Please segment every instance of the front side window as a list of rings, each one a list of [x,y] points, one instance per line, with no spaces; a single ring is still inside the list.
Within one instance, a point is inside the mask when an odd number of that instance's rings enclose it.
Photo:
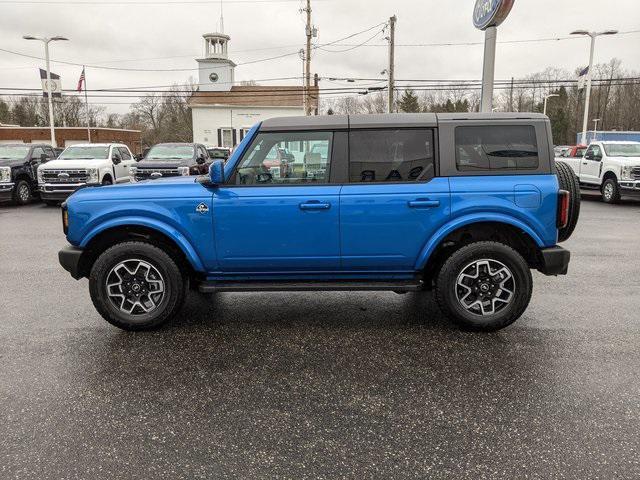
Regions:
[[[59,159],[64,160],[70,160],[85,159],[89,160],[96,159],[109,159],[109,146],[71,146],[64,150],[64,152],[60,155]]]
[[[601,159],[602,155],[600,147],[597,145],[593,145],[588,148],[588,149],[585,156],[587,159]]]
[[[619,157],[640,157],[640,143],[621,143],[619,144],[604,144],[605,151],[608,156]]]
[[[379,129],[377,130],[357,130],[350,132],[349,137],[350,158],[349,163],[349,179],[351,183],[368,182],[386,183],[391,182],[409,182],[430,180],[434,175],[434,153],[433,130],[427,129]],[[318,150],[318,155],[322,156],[324,152]]]
[[[492,125],[490,126],[479,126],[455,127],[455,138],[456,164],[458,171],[489,171],[534,169],[538,168],[539,162],[538,149],[534,126],[512,126]]]
[[[121,157],[122,160],[129,160],[132,158],[130,154],[129,153],[128,149],[123,147],[119,147],[118,151],[119,150]]]
[[[40,147],[37,147],[33,149],[32,153],[31,158],[35,159],[39,159],[42,157],[40,156],[44,154],[44,149]]]
[[[235,184],[240,185],[322,183],[328,183],[329,177],[330,154],[332,145],[333,132],[287,132],[283,133],[258,133],[240,162],[235,177]],[[302,150],[292,150],[287,146],[293,144],[302,145]]]

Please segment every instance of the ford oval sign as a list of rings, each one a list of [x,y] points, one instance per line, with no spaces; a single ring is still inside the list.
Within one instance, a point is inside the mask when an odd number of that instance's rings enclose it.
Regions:
[[[481,30],[484,30],[490,27],[500,25],[506,18],[510,12],[513,6],[514,0],[476,0],[473,15],[473,22],[475,27]]]

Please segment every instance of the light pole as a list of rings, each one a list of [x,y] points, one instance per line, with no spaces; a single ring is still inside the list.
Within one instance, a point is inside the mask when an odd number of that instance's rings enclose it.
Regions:
[[[42,38],[29,35],[25,35],[22,39],[29,40],[37,40],[43,42],[45,50],[46,72],[49,119],[51,136],[51,141],[53,148],[57,147],[55,136],[53,106],[51,84],[49,49],[49,43],[52,41],[65,41],[69,39],[61,36],[47,37],[42,37]]]
[[[590,99],[592,84],[592,74],[595,44],[596,38],[601,35],[613,35],[619,32],[616,30],[608,30],[600,32],[590,32],[586,30],[579,30],[571,32],[572,35],[585,35],[591,37],[590,56],[589,65],[587,75],[587,88],[585,102],[585,108],[583,121],[582,140],[582,144],[586,144],[586,140],[588,124]]]
[[[597,131],[598,123],[602,120],[599,118],[595,119],[593,119],[594,125],[593,141],[595,141],[597,138]]]
[[[543,114],[546,115],[547,109],[547,103],[549,98],[558,97],[559,97],[559,94],[550,94],[546,96],[545,95],[544,101]]]

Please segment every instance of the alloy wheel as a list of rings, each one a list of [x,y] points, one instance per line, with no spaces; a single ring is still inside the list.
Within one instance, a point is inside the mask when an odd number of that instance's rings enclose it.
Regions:
[[[158,308],[165,296],[165,282],[158,269],[148,262],[140,259],[129,259],[121,262],[111,269],[106,279],[106,289],[108,297],[113,306],[125,313],[131,315],[141,315],[150,313]]]
[[[25,203],[29,200],[30,196],[30,190],[28,185],[24,183],[22,183],[19,188],[18,192],[18,196],[21,202]]]
[[[515,279],[510,269],[503,263],[493,259],[480,259],[470,263],[463,268],[457,278],[455,288],[456,297],[460,305],[469,312],[480,316],[492,315],[501,311],[509,305],[515,294]]]

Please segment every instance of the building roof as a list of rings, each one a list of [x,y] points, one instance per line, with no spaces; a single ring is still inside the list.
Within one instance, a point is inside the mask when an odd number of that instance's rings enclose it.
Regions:
[[[248,85],[246,86],[232,86],[230,91],[196,91],[189,100],[189,106],[242,106],[265,107],[297,107],[302,108],[304,104],[303,97],[304,88],[301,86],[268,86]],[[309,94],[310,101],[312,108],[316,107],[319,93],[317,87],[311,87]]]

